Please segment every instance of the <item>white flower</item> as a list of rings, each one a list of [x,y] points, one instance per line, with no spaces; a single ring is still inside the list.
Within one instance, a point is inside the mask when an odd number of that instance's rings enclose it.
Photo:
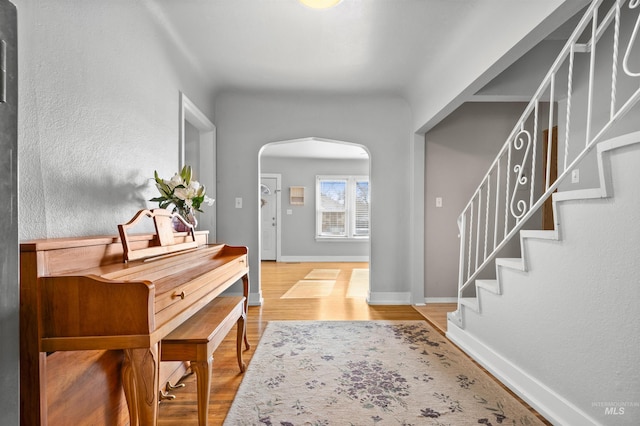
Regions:
[[[190,187],[186,187],[188,188],[176,188],[174,192],[175,196],[182,200],[190,202],[197,195],[197,191]]]
[[[184,182],[181,176],[177,173],[168,181],[164,181],[172,190],[178,186],[180,185],[184,185]]]
[[[154,173],[154,177],[158,191],[160,192],[160,196],[149,200],[159,202],[161,208],[166,208],[173,204],[177,210],[194,209],[201,212],[200,207],[203,202],[213,206],[214,200],[205,195],[206,188],[196,180],[192,178],[192,170],[190,166],[184,166],[180,172],[175,174],[170,180],[166,180],[159,177],[156,170]]]

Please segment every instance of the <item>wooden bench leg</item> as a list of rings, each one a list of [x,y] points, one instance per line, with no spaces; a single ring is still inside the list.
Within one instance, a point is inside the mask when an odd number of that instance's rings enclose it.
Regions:
[[[244,303],[244,307],[243,322],[247,315],[248,309],[248,302],[249,282],[249,278],[248,274],[247,274],[242,277],[243,286],[243,290],[245,298]],[[246,350],[250,350],[250,345],[245,331],[243,336],[245,344]],[[241,366],[241,369],[244,373],[244,371]]]
[[[236,324],[237,331],[237,354],[238,362],[241,372],[245,371],[246,367],[242,357],[242,349],[243,341],[249,348],[246,337],[246,297],[222,297],[215,299],[186,321],[163,339],[161,346],[161,361],[174,361],[189,360],[197,382],[197,401],[199,425],[207,425],[208,410],[213,362],[213,354],[225,337]]]
[[[244,340],[248,350],[249,348],[248,344],[246,341],[246,315],[243,314],[237,321],[237,355],[239,367],[241,372],[244,373],[246,369],[246,365],[243,360],[242,349],[242,344]]]
[[[213,358],[213,354],[205,361],[191,361],[191,369],[195,372],[197,385],[197,396],[198,418],[198,424],[201,426],[206,426],[208,423],[208,412],[210,393]]]

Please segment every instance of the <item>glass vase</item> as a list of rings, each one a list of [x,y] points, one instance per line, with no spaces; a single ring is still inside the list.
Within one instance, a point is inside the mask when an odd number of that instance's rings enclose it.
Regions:
[[[181,209],[175,208],[173,212],[179,214],[188,223],[192,226],[194,230],[197,226],[197,220],[193,209]],[[187,232],[191,229],[186,225],[178,218],[174,217],[172,220],[173,227],[176,232]]]

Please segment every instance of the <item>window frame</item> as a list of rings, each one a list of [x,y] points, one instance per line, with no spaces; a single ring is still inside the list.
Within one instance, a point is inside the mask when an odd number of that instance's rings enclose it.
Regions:
[[[365,241],[369,240],[370,234],[370,195],[371,193],[369,176],[363,175],[316,175],[316,204],[315,208],[316,212],[316,223],[315,238],[319,241]],[[344,210],[323,209],[321,198],[321,184],[326,181],[344,181],[345,185]],[[356,235],[356,221],[357,211],[356,207],[357,195],[357,182],[367,182],[367,199],[368,203],[367,216],[369,223],[368,231],[366,235]],[[344,211],[345,215],[345,230],[344,235],[330,235],[322,232],[322,222],[323,212]]]

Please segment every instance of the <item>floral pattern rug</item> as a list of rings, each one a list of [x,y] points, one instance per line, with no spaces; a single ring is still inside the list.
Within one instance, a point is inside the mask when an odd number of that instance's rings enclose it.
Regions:
[[[254,354],[225,422],[225,426],[260,425],[295,426],[300,425],[322,426],[327,425],[537,425],[544,424],[525,407],[484,373],[457,348],[424,321],[277,321],[269,323]]]

